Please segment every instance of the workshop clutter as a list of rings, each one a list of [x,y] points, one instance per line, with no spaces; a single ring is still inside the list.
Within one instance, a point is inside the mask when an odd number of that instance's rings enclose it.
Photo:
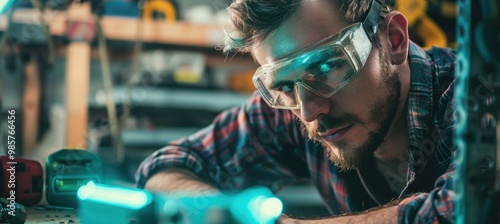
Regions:
[[[78,203],[76,198],[76,194],[79,188],[91,181],[98,183],[103,182],[103,166],[99,156],[87,150],[75,149],[63,149],[54,153],[47,158],[46,165],[46,188],[45,193],[48,204],[66,207],[77,207]]]
[[[254,187],[236,192],[224,192],[224,194],[217,194],[207,193],[195,195],[181,192],[177,194],[170,194],[130,188],[113,186],[90,182],[78,190],[79,208],[79,218],[82,223],[102,224],[115,223],[190,223],[225,224],[239,223],[244,224],[268,224],[275,223],[282,213],[283,207],[281,200],[274,196],[271,190],[265,187]]]
[[[6,198],[10,201],[16,202],[27,206],[34,205],[40,202],[43,192],[43,174],[41,165],[38,161],[19,158],[10,159],[9,156],[0,156],[0,165],[1,171],[0,176],[2,183],[0,186],[0,198]]]
[[[47,159],[46,164],[45,185],[46,183],[45,195],[48,203],[55,206],[76,207],[77,205],[76,193],[79,187],[84,185],[91,181],[98,183],[103,182],[103,166],[100,158],[95,154],[87,150],[73,149],[63,149],[51,154]],[[0,156],[0,167],[2,171],[0,175],[2,182],[0,186],[0,198],[6,199],[9,204],[20,204],[26,206],[31,206],[40,203],[42,198],[44,182],[42,167],[38,161],[29,159],[17,158],[12,159],[7,156]]]
[[[425,49],[429,49],[433,46],[446,47],[456,47],[455,39],[457,11],[457,5],[456,1],[452,0],[395,0],[393,5],[394,9],[403,13],[408,21],[410,39]]]
[[[230,68],[227,66],[219,66],[214,60],[199,52],[191,51],[163,50],[153,50],[151,51],[143,52],[140,57],[140,62],[141,68],[139,71],[140,81],[139,85],[147,86],[151,87],[162,86],[198,87],[206,89],[222,89],[231,90],[237,92],[245,92],[250,93],[255,90],[252,81],[252,77],[255,70],[252,66],[242,66]]]

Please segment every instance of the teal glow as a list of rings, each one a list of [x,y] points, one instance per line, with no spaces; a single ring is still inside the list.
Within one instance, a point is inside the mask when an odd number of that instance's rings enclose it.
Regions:
[[[301,56],[306,58],[303,58],[302,63],[307,63],[307,62],[310,58],[310,54],[306,54],[306,55]]]
[[[249,201],[249,210],[255,220],[259,223],[273,223],[281,214],[283,207],[282,202],[278,198],[273,197],[258,196]]]
[[[14,0],[0,0],[0,14],[4,13],[9,6],[11,5]]]
[[[269,220],[280,216],[282,212],[283,208],[283,204],[282,203],[278,198],[274,197],[273,198],[269,198],[265,199],[264,200],[261,204],[260,209],[260,214],[262,218],[261,219]]]
[[[133,209],[139,209],[147,205],[151,202],[152,198],[151,194],[147,192],[135,189],[128,189],[117,187],[112,187],[101,185],[97,185],[92,181],[85,185],[79,188],[77,195],[80,200],[89,200],[102,203]]]
[[[283,205],[281,201],[273,195],[273,194],[269,189],[261,187],[256,188],[248,189],[241,193],[233,200],[230,208],[233,215],[243,223],[252,224],[274,224],[276,220],[280,217],[283,209]]]

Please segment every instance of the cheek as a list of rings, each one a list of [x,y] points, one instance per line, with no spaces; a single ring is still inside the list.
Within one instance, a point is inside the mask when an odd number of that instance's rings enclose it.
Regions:
[[[337,94],[339,94],[338,98],[343,102],[343,105],[352,105],[360,113],[366,112],[369,107],[374,104],[374,101],[384,92],[383,89],[384,88],[382,76],[383,76],[381,63],[378,56],[378,51],[375,49],[373,49],[365,65],[359,72],[356,78],[348,85],[342,90]]]

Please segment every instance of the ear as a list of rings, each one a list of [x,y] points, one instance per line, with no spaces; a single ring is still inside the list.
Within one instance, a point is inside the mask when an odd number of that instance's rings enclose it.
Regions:
[[[390,54],[393,65],[399,65],[403,63],[407,59],[408,53],[408,49],[409,41],[407,21],[406,17],[402,13],[395,11],[391,11],[386,17],[384,21],[386,35],[387,35],[389,43],[389,49],[388,53]]]

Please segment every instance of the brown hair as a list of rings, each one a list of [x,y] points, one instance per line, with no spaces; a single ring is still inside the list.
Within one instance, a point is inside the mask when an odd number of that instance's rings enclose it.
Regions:
[[[240,51],[245,52],[249,51],[249,47],[255,43],[261,41],[267,37],[272,31],[280,26],[287,21],[300,5],[303,0],[237,0],[228,7],[231,20],[232,30],[230,33],[226,33],[225,41],[223,49],[225,53],[232,51]],[[346,21],[352,23],[362,21],[370,6],[371,0],[338,0],[342,11],[344,12]]]

